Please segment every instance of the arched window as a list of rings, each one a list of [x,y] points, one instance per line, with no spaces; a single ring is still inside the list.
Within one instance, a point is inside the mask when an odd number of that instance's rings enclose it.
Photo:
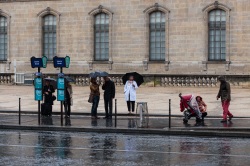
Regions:
[[[165,13],[164,13],[160,11],[155,11],[150,14],[150,19],[149,30],[150,36],[149,34],[150,50],[149,48],[150,52],[149,60],[152,61],[165,61],[165,22]]]
[[[43,17],[43,55],[47,57],[49,61],[50,60],[53,60],[53,57],[56,56],[57,52],[57,37],[56,33],[57,25],[56,16],[50,14]]]
[[[7,27],[7,18],[3,16],[0,16],[0,61],[6,61],[7,59],[8,44],[8,40],[7,37],[8,39],[7,35],[8,36],[7,32],[8,34]]]
[[[94,59],[97,61],[108,61],[109,59],[109,15],[105,13],[100,13],[96,15],[95,16],[94,33]]]
[[[209,30],[208,40],[209,50],[208,48],[209,55],[208,59],[211,61],[225,61],[226,59],[226,12],[223,10],[219,9],[216,9],[209,12],[209,20],[208,24]]]

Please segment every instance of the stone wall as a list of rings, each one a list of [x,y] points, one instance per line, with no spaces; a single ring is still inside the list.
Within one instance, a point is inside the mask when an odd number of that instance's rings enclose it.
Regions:
[[[209,88],[218,87],[220,84],[217,78],[217,76],[213,75],[206,75],[208,76],[200,75],[191,75],[193,76],[187,75],[160,75],[162,76],[157,75],[151,76],[153,75],[145,75],[144,78],[144,82],[142,86],[146,86],[155,87],[159,86],[168,87],[192,87]],[[235,76],[227,76],[225,77],[227,81],[232,85],[230,86],[241,88],[250,88],[250,76],[239,76],[233,75]],[[70,77],[74,78],[76,82],[75,81],[75,85],[80,86],[89,86],[90,84],[90,79],[88,75],[70,75]],[[114,81],[115,85],[118,86],[123,86],[122,77],[122,75],[111,75],[110,77],[112,81]],[[103,80],[101,78],[97,78],[97,82],[101,84],[103,84]],[[56,79],[56,75],[50,75],[50,77],[55,77]]]
[[[72,61],[69,69],[63,71],[68,74],[86,74],[92,71],[99,70],[104,70],[112,74],[119,75],[131,71],[135,71],[147,75],[185,75],[187,76],[198,75],[202,76],[201,79],[206,75],[241,75],[246,76],[250,74],[250,61],[249,57],[250,47],[250,0],[221,0],[216,4],[214,0],[116,0],[56,0],[44,1],[40,0],[34,1],[18,2],[17,0],[0,1],[1,13],[9,14],[9,54],[7,63],[0,63],[0,73],[13,73],[15,65],[17,73],[30,73],[35,72],[35,69],[31,69],[29,60],[31,56],[41,56],[41,19],[38,17],[40,12],[48,10],[57,12],[59,17],[58,22],[58,56],[70,55]],[[207,29],[206,8],[216,7],[216,5],[228,9],[228,16],[227,33],[227,61],[222,63],[212,63],[207,61]],[[144,11],[148,8],[160,7],[170,10],[168,15],[169,19],[166,23],[168,27],[168,33],[166,45],[167,50],[165,62],[161,62],[152,63],[148,61],[148,31],[147,17]],[[113,13],[112,21],[111,44],[110,61],[105,63],[93,62],[93,32],[92,17],[89,13],[94,9],[98,9],[99,5]],[[58,73],[59,71],[53,68],[52,63],[49,63],[47,69],[42,69],[42,73]],[[157,2],[159,6],[154,6]]]

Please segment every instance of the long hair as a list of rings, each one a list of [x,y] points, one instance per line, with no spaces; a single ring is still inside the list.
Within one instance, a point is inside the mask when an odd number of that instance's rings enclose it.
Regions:
[[[203,100],[201,96],[197,96],[196,99],[197,102],[197,98],[201,98],[200,99],[202,102]]]

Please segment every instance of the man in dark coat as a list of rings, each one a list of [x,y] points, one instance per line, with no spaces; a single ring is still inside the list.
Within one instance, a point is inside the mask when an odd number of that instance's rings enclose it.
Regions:
[[[221,84],[220,83],[220,87],[217,97],[217,101],[220,97],[221,99],[221,101],[223,109],[223,119],[221,121],[222,123],[227,122],[227,117],[228,115],[229,119],[230,122],[233,117],[234,116],[230,113],[229,108],[230,103],[231,99],[231,91],[230,84],[225,80],[224,76],[219,76],[218,79],[219,80]]]
[[[44,95],[45,95],[45,99],[44,103],[46,103],[52,105],[53,105],[53,96],[52,98],[54,91],[55,93],[55,90],[53,86],[51,84],[50,86],[50,81],[46,81],[45,84],[43,91]]]
[[[102,87],[102,88],[104,91],[104,100],[105,110],[106,116],[103,118],[107,119],[111,119],[112,117],[113,100],[115,97],[115,85],[113,81],[111,81],[109,77],[104,77],[104,81],[105,81]]]

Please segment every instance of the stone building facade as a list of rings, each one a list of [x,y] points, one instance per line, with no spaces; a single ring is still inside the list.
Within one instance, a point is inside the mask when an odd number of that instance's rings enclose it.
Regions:
[[[0,15],[2,19],[1,27],[2,39],[0,39],[0,82],[11,82],[14,73],[32,73],[36,71],[30,67],[30,57],[34,56],[39,57],[46,54],[61,56],[69,55],[71,59],[70,68],[63,71],[67,74],[75,75],[77,79],[95,70],[104,70],[115,76],[119,76],[127,72],[136,71],[146,76],[158,77],[162,84],[167,85],[174,80],[185,80],[179,83],[185,84],[195,79],[206,80],[205,82],[201,81],[201,84],[208,84],[219,75],[227,75],[232,78],[236,77],[245,82],[249,81],[250,67],[249,53],[250,49],[250,0],[221,0],[217,1],[211,0],[46,0],[0,0]],[[59,69],[53,69],[53,64],[49,62],[48,67],[41,72],[48,74],[57,74]],[[48,36],[55,34],[45,42],[46,25],[52,25],[48,29]],[[50,20],[46,23],[45,18],[48,14],[54,16],[54,20]],[[103,21],[100,13],[104,15],[104,25],[98,23],[97,17],[99,14],[99,22]]]

